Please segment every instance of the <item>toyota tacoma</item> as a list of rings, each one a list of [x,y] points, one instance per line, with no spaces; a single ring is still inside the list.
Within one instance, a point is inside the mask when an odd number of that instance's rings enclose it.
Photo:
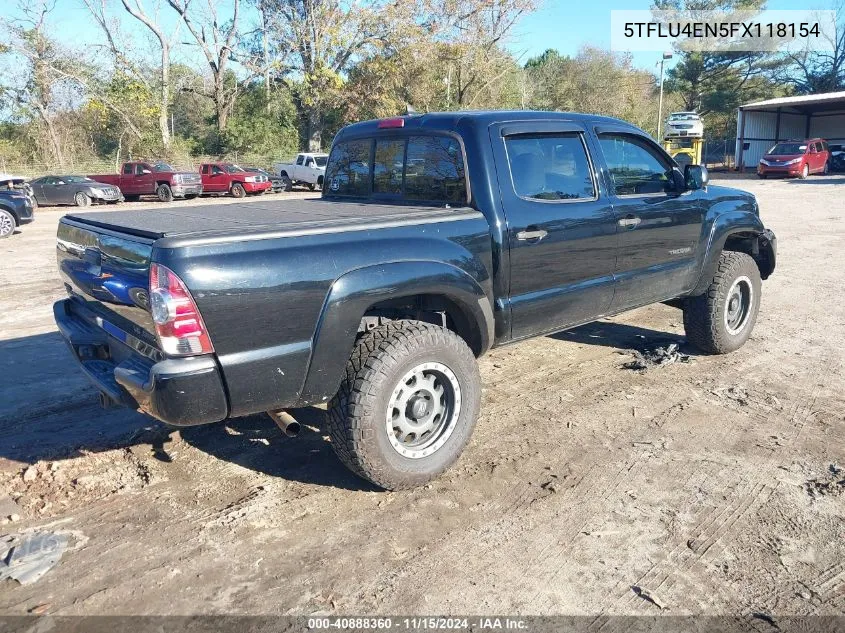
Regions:
[[[322,199],[246,202],[235,222],[226,206],[196,206],[164,211],[84,213],[64,216],[58,230],[58,265],[69,297],[55,304],[56,323],[81,367],[99,387],[104,403],[123,403],[173,425],[196,425],[267,411],[282,428],[296,428],[289,408],[327,404],[327,431],[337,455],[352,471],[388,490],[424,484],[454,463],[470,438],[481,404],[481,377],[475,360],[493,347],[559,331],[657,301],[680,307],[688,341],[707,353],[733,352],[748,340],[760,308],[761,284],[775,269],[776,239],[763,224],[753,194],[708,183],[705,168],[690,164],[682,172],[661,147],[641,130],[620,120],[590,115],[534,112],[479,112],[412,115],[348,125],[337,134],[329,157]]]

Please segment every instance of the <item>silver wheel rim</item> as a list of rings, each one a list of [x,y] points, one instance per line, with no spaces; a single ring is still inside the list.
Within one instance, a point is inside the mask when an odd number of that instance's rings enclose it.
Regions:
[[[456,375],[442,363],[430,362],[418,365],[410,370],[399,380],[391,393],[386,412],[386,431],[391,445],[400,455],[412,459],[424,458],[439,450],[454,432],[461,407],[461,390]]]
[[[724,324],[729,334],[735,335],[742,331],[748,323],[752,310],[754,300],[752,283],[747,276],[741,276],[734,281],[727,295],[724,310]]]
[[[83,207],[88,205],[87,197],[84,193],[80,192],[76,194],[75,199],[77,205]]]
[[[11,234],[14,230],[14,222],[11,216],[7,213],[0,213],[0,236],[5,237]]]

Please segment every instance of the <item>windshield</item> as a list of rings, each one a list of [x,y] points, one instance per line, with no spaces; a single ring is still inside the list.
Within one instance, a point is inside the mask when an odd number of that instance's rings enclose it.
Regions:
[[[328,157],[326,156],[318,156],[313,158],[315,162],[318,167],[325,167],[327,163]]]
[[[62,180],[67,183],[75,183],[90,182],[94,182],[90,178],[79,176],[63,176],[58,179]]]
[[[156,163],[153,167],[154,172],[172,172],[176,171],[174,167],[166,163]]]
[[[807,148],[807,144],[795,143],[780,143],[771,148],[771,150],[767,153],[770,155],[784,155],[803,154]]]
[[[699,120],[699,116],[694,113],[674,113],[669,116],[669,120],[673,121]]]
[[[233,164],[228,164],[223,167],[227,173],[239,173],[247,171],[240,166]]]

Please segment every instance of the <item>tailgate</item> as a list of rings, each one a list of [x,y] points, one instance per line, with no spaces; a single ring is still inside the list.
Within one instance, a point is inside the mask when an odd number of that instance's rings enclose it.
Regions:
[[[96,324],[123,341],[130,335],[151,346],[158,347],[154,326],[149,310],[149,270],[152,247],[152,240],[84,224],[65,217],[60,221],[57,236],[57,259],[61,278],[70,296],[83,303],[98,317]]]

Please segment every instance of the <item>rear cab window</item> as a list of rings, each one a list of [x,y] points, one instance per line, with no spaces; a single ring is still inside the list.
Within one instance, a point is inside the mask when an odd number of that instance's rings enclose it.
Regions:
[[[461,205],[469,203],[463,150],[458,140],[450,136],[432,135],[384,136],[338,142],[333,147],[326,166],[326,195],[414,202],[448,203]]]

